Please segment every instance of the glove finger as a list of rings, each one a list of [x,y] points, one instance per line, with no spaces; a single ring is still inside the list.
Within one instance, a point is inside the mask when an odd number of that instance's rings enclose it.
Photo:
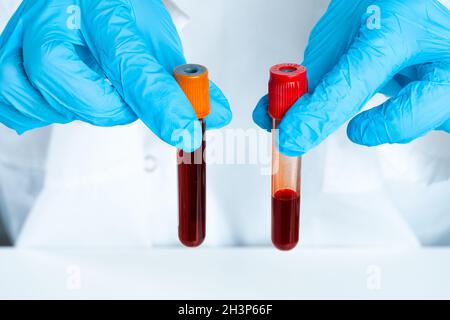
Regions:
[[[370,30],[364,25],[359,36],[348,51],[341,59],[334,69],[324,77],[312,95],[306,95],[299,100],[286,115],[280,126],[280,151],[288,155],[295,156],[302,155],[318,145],[332,133],[354,116],[381,87],[409,62],[409,49],[402,45],[385,45],[390,44],[402,43],[399,33],[396,29],[397,24],[390,23],[387,17],[381,30]]]
[[[42,96],[30,83],[26,75],[19,55],[15,55],[2,60],[2,63],[0,67],[0,96],[16,109],[27,117],[34,118],[46,123],[70,123],[73,119],[73,115],[69,114],[64,115],[53,109],[45,100]]]
[[[267,95],[260,99],[260,100],[255,108],[253,112],[253,119],[256,124],[263,129],[269,132],[273,131],[272,130],[272,120],[268,112],[268,95]]]
[[[440,131],[443,131],[449,133],[450,133],[450,119],[448,119],[444,124],[437,128],[439,129],[436,130]]]
[[[148,52],[161,64],[170,75],[176,67],[186,63],[184,56],[182,43],[170,14],[166,8],[166,4],[161,1],[128,0],[132,5],[136,27],[143,39],[146,43]],[[149,21],[155,21],[154,27],[149,28]]]
[[[143,38],[146,42],[150,53],[165,69],[170,74],[178,66],[185,63],[181,41],[175,26],[170,15],[167,11],[164,4],[160,2],[155,2],[150,5],[148,1],[130,0],[133,8],[137,27],[141,32]],[[232,115],[229,103],[219,88],[212,82],[210,86],[211,106],[211,113],[205,120],[207,129],[215,129],[222,128],[231,122]],[[157,28],[148,28],[148,20],[160,21]]]
[[[363,145],[371,147],[388,143],[391,144],[397,143],[401,144],[408,143],[442,126],[450,117],[450,109],[447,96],[450,91],[450,83],[441,83],[420,81],[413,83],[406,87],[397,97],[390,100],[378,107],[365,112],[359,115],[352,120],[348,127],[348,135],[351,141]]]
[[[450,83],[450,62],[436,62],[438,63],[426,64],[418,68],[419,75],[425,80],[431,81],[435,81],[445,83]],[[450,118],[443,124],[436,129],[445,132],[450,133]]]
[[[232,112],[229,103],[227,99],[219,88],[211,80],[210,82],[211,109],[211,114],[207,116],[205,120],[207,129],[218,129],[223,127],[227,125],[231,122],[232,118]]]
[[[84,33],[90,47],[108,77],[121,94],[124,99],[137,115],[153,132],[165,142],[189,152],[194,150],[201,146],[202,141],[201,126],[191,105],[172,75],[165,67],[160,64],[152,54],[152,47],[147,44],[137,27],[133,11],[128,1],[117,0],[109,1],[86,1],[84,6],[86,19]],[[192,139],[189,144],[185,141],[186,132]],[[185,63],[181,56],[174,65]]]
[[[5,51],[6,44],[13,43],[13,47],[19,46],[19,39],[14,35],[21,33],[17,30],[22,28],[22,23],[21,18],[23,14],[25,8],[25,4],[23,1],[22,3],[12,16],[3,30],[0,34],[0,50]]]
[[[51,107],[37,90],[31,84],[25,72],[23,65],[21,41],[23,37],[23,24],[18,24],[12,33],[8,34],[8,42],[0,50],[0,97],[2,97],[6,104],[14,108],[20,113],[29,118],[39,120],[38,125],[54,123],[67,123],[73,120],[73,115],[69,114],[64,115],[58,112]],[[26,130],[33,129],[33,127],[27,128],[23,126],[22,130]]]
[[[402,70],[393,77],[379,92],[389,97],[393,97],[398,95],[402,89],[411,83],[420,80],[420,79],[417,73],[417,66],[411,66]]]
[[[29,130],[47,126],[50,124],[42,121],[38,119],[29,117],[23,114],[10,105],[6,103],[3,99],[0,98],[0,123],[11,129],[16,131],[18,134],[22,134]]]
[[[417,73],[420,80],[427,81],[442,83],[450,83],[450,62],[437,62],[433,63],[429,63],[421,65],[417,67]]]
[[[41,38],[34,32],[25,36],[24,47],[24,65],[29,78],[32,83],[40,92],[51,106],[60,113],[68,115],[75,114],[77,118],[94,125],[101,126],[111,126],[128,124],[136,120],[136,116],[123,101],[118,93],[105,77],[89,68],[79,57],[76,49],[77,45],[70,42],[71,40],[62,35],[58,35],[58,39],[48,40],[48,35]],[[33,40],[28,38],[33,36]]]
[[[348,50],[354,42],[360,30],[361,20],[369,10],[369,5],[371,1],[348,1],[336,0],[331,2],[329,7],[325,13],[313,29],[311,33],[305,53],[303,65],[307,67],[308,71],[308,81],[311,93],[320,82],[326,74],[330,72]]]

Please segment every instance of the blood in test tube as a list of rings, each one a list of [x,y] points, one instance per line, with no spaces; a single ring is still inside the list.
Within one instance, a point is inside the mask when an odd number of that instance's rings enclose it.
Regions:
[[[300,203],[300,195],[295,191],[288,189],[280,189],[272,197],[273,244],[281,250],[290,250],[296,247],[299,240]]]
[[[179,210],[179,239],[186,247],[196,247],[202,244],[206,235],[206,164],[204,160],[205,143],[203,140],[202,147],[190,154],[179,149],[178,159],[180,160],[178,166]],[[202,121],[202,128],[206,127]]]
[[[297,100],[307,92],[308,86],[306,68],[296,64],[281,64],[272,67],[270,72],[269,93],[269,113],[273,120],[273,157],[272,180],[272,241],[275,247],[281,250],[286,251],[294,249],[297,245],[299,241],[300,219],[301,179],[301,157],[290,157],[280,153],[276,145],[277,139],[278,127],[286,113]]]
[[[206,174],[205,151],[206,147],[205,138],[205,123],[203,119],[210,113],[210,102],[208,72],[204,66],[190,64],[177,67],[174,72],[175,78],[196,112],[202,126],[203,140],[201,147],[190,153],[182,150],[178,150],[178,191],[179,213],[179,226],[178,228],[179,238],[182,244],[188,247],[198,247],[204,242],[206,235]]]

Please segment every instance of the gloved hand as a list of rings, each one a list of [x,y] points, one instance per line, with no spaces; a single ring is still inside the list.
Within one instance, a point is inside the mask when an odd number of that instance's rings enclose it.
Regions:
[[[349,120],[348,135],[353,142],[368,146],[375,146],[388,143],[407,143],[434,130],[450,131],[450,10],[435,0],[360,0],[356,1],[334,0],[313,31],[305,55],[304,65],[308,68],[310,93],[301,98],[286,115],[279,128],[279,147],[281,152],[291,156],[302,155],[318,145],[331,134]],[[272,123],[267,113],[267,97],[263,97],[254,111],[254,122],[268,130]],[[372,96],[381,90],[393,98],[378,107],[357,115]]]
[[[161,0],[24,0],[0,37],[0,122],[20,133],[54,123],[67,123],[77,119],[98,126],[112,126],[129,124],[139,118],[163,141],[188,151],[192,151],[201,145],[201,126],[192,107],[172,76],[173,68],[185,63],[181,42],[171,18]],[[217,86],[211,83],[212,113],[206,120],[207,128],[218,128],[227,124],[232,117],[228,102]],[[186,135],[185,129],[196,141],[182,140]]]

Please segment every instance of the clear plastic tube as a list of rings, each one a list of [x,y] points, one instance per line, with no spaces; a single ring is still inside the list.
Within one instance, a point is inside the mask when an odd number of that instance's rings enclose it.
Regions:
[[[296,247],[299,241],[300,215],[301,174],[301,157],[288,157],[277,151],[276,144],[277,129],[279,124],[279,120],[273,120],[273,157],[272,180],[272,241],[275,247],[281,250],[290,250]]]
[[[180,240],[186,247],[198,247],[204,242],[206,235],[206,165],[204,157],[206,146],[205,139],[203,139],[203,143],[201,147],[192,153],[187,153],[178,149],[178,190],[179,212],[179,227],[178,231]],[[203,134],[205,134],[205,125],[202,120]]]
[[[300,223],[301,176],[301,157],[289,157],[282,154],[278,151],[277,144],[278,127],[285,115],[298,99],[308,91],[308,82],[305,68],[297,64],[280,64],[272,67],[270,71],[269,94],[269,113],[273,120],[273,157],[272,180],[272,241],[275,247],[281,250],[290,250],[296,247],[299,241]]]
[[[203,120],[210,112],[210,101],[208,71],[204,66],[193,64],[178,66],[174,71],[174,75],[178,83],[188,99],[202,125],[203,137],[202,146],[195,151],[190,153],[178,150],[178,191],[179,213],[179,223],[178,232],[181,243],[188,247],[198,247],[204,242],[206,235],[206,174],[205,151],[206,145],[205,140],[206,126]]]

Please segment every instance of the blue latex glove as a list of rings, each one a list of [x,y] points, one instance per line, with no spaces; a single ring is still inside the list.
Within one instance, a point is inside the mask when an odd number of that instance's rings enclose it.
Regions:
[[[173,68],[185,63],[181,42],[168,12],[160,0],[25,0],[10,21],[0,38],[0,122],[20,133],[54,123],[67,123],[77,119],[98,126],[112,126],[129,124],[140,118],[156,135],[169,144],[191,151],[201,146],[201,126],[192,107],[172,76]],[[218,88],[211,82],[212,113],[206,120],[208,128],[219,128],[231,121],[231,112],[227,100]],[[186,135],[185,129],[195,141],[182,140]]]
[[[378,0],[362,1],[334,0],[327,11],[312,32],[304,61],[309,73],[310,93],[301,98],[286,115],[280,126],[279,148],[281,152],[291,156],[303,155],[316,146],[349,120],[348,135],[353,142],[368,146],[375,146],[388,143],[407,143],[434,130],[450,131],[450,11],[436,0]],[[254,112],[254,121],[264,129],[270,129],[271,121],[267,113],[267,97],[263,97]],[[378,107],[357,115],[372,96],[381,90],[392,97],[389,101]]]

